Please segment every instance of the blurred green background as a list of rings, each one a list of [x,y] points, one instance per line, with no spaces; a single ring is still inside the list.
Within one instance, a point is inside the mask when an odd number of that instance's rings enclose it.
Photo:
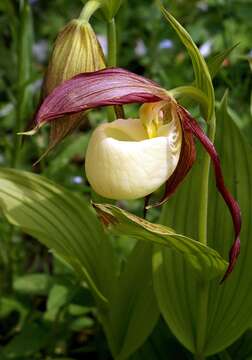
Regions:
[[[111,359],[106,342],[97,319],[94,304],[87,289],[83,289],[67,268],[53,258],[46,248],[33,239],[16,232],[1,217],[0,227],[0,359],[32,360],[37,359]],[[17,142],[22,140],[14,135],[17,131],[24,130],[32,117],[40,98],[40,90],[54,39],[61,28],[71,19],[78,16],[84,4],[79,0],[30,0],[25,7],[23,1],[0,0],[0,166],[20,168],[39,173],[90,198],[90,189],[83,172],[83,160],[90,133],[95,125],[104,119],[106,111],[92,111],[88,120],[77,132],[63,142],[36,166],[31,166],[47,148],[49,129],[44,129],[36,136],[24,140],[21,152],[17,152]],[[221,99],[227,88],[230,92],[229,103],[234,118],[247,139],[252,145],[251,96],[252,34],[252,1],[217,0],[201,1],[174,0],[163,3],[189,32],[208,62],[219,51],[237,45],[224,62],[221,70],[214,80],[217,101]],[[149,0],[125,0],[117,16],[118,38],[118,65],[156,80],[168,89],[190,83],[193,78],[192,66],[184,48],[153,2]],[[156,349],[162,342],[168,348],[171,360],[191,358],[166,329],[166,337],[161,337],[160,328],[166,326],[161,322],[135,359],[147,359],[148,346],[155,344]],[[99,14],[91,20],[105,53],[107,48],[105,23]],[[252,339],[249,331],[231,350],[236,351]],[[133,212],[140,214],[142,202],[127,202],[127,207]],[[127,115],[136,116],[136,107],[132,106],[126,108]],[[123,257],[128,249],[118,244],[118,254]],[[150,359],[167,359],[166,354],[151,355]],[[238,359],[249,359],[252,353],[252,348],[250,353]],[[150,215],[155,219],[155,211]]]

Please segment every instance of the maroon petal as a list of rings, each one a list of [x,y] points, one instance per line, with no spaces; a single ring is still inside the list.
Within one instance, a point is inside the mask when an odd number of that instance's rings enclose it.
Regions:
[[[217,187],[228,207],[230,211],[232,218],[234,227],[235,235],[235,239],[229,253],[229,265],[227,270],[222,280],[222,283],[232,271],[234,267],[240,251],[240,241],[239,237],[241,229],[241,214],[239,206],[228,190],[225,186],[219,158],[216,150],[212,142],[211,142],[198,124],[196,120],[192,118],[190,114],[186,110],[180,106],[179,110],[183,118],[184,126],[196,136],[210,156],[212,160],[213,165],[215,174],[216,184]]]
[[[181,121],[183,132],[183,137],[180,156],[178,164],[176,168],[171,176],[166,183],[164,195],[158,203],[150,205],[146,207],[148,209],[153,207],[157,207],[165,203],[169,198],[176,190],[177,188],[184,179],[191,168],[196,158],[196,151],[195,147],[192,133],[185,128],[183,121]]]
[[[79,74],[71,79],[66,81],[54,89],[50,95],[46,97],[39,110],[36,117],[36,122],[37,126],[43,123],[63,116],[80,112],[93,108],[101,106],[114,105],[120,105],[134,103],[142,103],[158,101],[161,99],[169,99],[167,92],[154,82],[143,77],[120,68],[108,68],[99,71]]]

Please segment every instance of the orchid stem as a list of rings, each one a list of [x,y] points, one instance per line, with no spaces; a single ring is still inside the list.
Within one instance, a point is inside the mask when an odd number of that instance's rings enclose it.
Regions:
[[[80,14],[79,19],[83,21],[89,22],[90,18],[94,13],[97,9],[98,10],[101,5],[101,2],[96,0],[91,0],[87,2],[83,8]]]
[[[117,38],[116,25],[115,18],[113,18],[107,22],[107,36],[108,50],[108,54],[107,63],[108,67],[115,67],[117,64]],[[115,118],[115,111],[112,107],[108,107],[107,110],[108,120],[112,122]]]
[[[209,286],[208,282],[200,282],[199,285],[199,301],[198,308],[197,329],[197,333],[196,346],[197,352],[194,359],[204,360],[204,349],[206,338],[206,332],[208,316],[208,308]],[[208,209],[209,189],[209,185],[210,165],[211,161],[209,155],[205,152],[203,160],[203,167],[202,171],[203,175],[201,187],[201,196],[199,210],[199,229],[198,227],[199,240],[202,244],[207,245],[207,229]],[[208,136],[212,143],[214,143],[216,127],[216,121],[215,114],[213,114],[208,124]]]
[[[108,20],[107,26],[108,46],[108,66],[111,67],[115,67],[117,64],[117,40],[116,25],[115,18],[114,18],[109,21]]]
[[[204,154],[203,165],[203,173],[204,175],[202,180],[201,191],[201,195],[199,217],[199,241],[204,244],[207,245],[207,227],[208,209],[209,181],[210,167],[211,159],[210,161],[210,156],[206,153]],[[208,137],[212,143],[214,143],[216,127],[215,122],[215,114],[214,114],[211,120],[208,125],[209,125],[208,132]]]
[[[204,92],[194,86],[182,86],[169,90],[169,92],[176,100],[184,97],[188,97],[191,98],[196,101],[205,109],[207,109],[208,105],[208,99]]]
[[[25,86],[26,82],[30,80],[31,72],[31,55],[30,34],[32,26],[31,23],[31,12],[30,7],[28,2],[23,2],[20,7],[20,17],[18,27],[18,35],[17,39],[18,43],[17,52],[17,66],[18,70],[17,81],[18,88],[16,104],[16,116],[14,128],[13,151],[11,161],[11,165],[14,169],[19,166],[21,156],[22,136],[18,133],[20,133],[26,120],[27,114],[27,109],[30,105],[30,96],[29,91],[27,86]]]

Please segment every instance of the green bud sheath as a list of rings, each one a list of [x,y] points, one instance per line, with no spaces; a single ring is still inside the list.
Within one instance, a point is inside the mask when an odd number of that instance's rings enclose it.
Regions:
[[[95,34],[91,26],[87,21],[83,21],[80,19],[75,19],[71,21],[61,30],[56,39],[46,74],[43,89],[43,97],[45,97],[53,91],[56,86],[80,73],[91,72],[104,68],[105,66],[104,54]],[[45,155],[67,135],[77,128],[80,123],[85,117],[81,111],[80,113],[63,117],[60,122],[52,122],[51,126],[50,143]]]

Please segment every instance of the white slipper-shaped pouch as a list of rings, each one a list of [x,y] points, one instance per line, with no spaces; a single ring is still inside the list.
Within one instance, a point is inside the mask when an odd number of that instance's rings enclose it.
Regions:
[[[99,126],[95,129],[91,137],[86,154],[85,164],[86,176],[92,187],[96,192],[104,197],[114,199],[135,199],[143,197],[157,190],[173,173],[178,163],[179,159],[182,139],[180,122],[173,120],[168,124],[160,127],[156,137],[148,138],[148,134],[139,119],[119,119],[110,123],[106,123]]]

